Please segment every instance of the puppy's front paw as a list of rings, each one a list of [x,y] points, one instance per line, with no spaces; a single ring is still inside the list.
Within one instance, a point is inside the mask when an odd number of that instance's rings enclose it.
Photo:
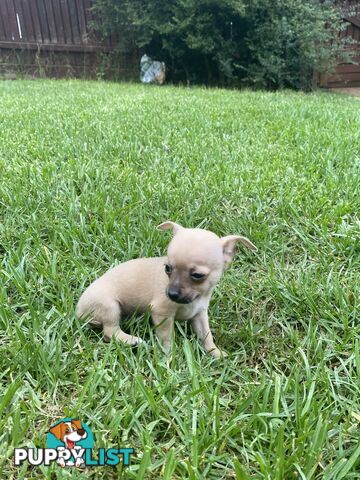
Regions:
[[[222,358],[224,358],[228,356],[228,354],[226,352],[222,351],[216,347],[210,351],[209,352],[212,357],[217,359]]]

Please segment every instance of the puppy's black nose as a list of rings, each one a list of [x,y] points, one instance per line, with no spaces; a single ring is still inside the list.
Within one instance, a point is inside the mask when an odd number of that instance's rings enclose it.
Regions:
[[[180,297],[180,291],[175,288],[170,287],[168,290],[168,296],[171,300],[176,302]]]
[[[80,428],[80,429],[77,430],[77,433],[81,436],[83,436],[85,434],[85,430]]]

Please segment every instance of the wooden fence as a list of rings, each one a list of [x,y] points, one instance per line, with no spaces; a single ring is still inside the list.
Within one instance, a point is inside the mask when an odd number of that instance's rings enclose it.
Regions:
[[[123,53],[110,68],[105,55],[111,52],[116,44],[115,37],[104,40],[93,30],[93,14],[91,10],[91,0],[0,0],[0,67],[2,71],[20,71],[33,75],[43,74],[49,76],[93,76],[99,73],[99,69],[112,68],[121,77],[133,76],[136,60],[133,52]]]
[[[360,87],[360,4],[359,0],[352,0],[344,2],[339,2],[339,6],[342,11],[345,27],[340,34],[341,37],[347,37],[352,39],[353,43],[351,50],[356,51],[350,62],[344,60],[340,61],[333,75],[321,75],[320,80],[320,86],[329,88],[340,87]]]

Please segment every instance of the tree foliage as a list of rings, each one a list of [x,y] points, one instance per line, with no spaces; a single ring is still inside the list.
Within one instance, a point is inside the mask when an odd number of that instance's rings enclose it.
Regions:
[[[222,85],[250,85],[262,88],[281,88],[286,87],[307,89],[311,86],[313,71],[331,71],[344,44],[338,33],[341,28],[341,14],[332,1],[306,0],[166,0],[94,0],[94,8],[98,22],[97,26],[104,36],[116,33],[119,37],[122,48],[132,48],[136,46],[148,54],[166,62],[170,80]]]
[[[251,19],[252,27],[246,38],[246,42],[249,49],[249,63],[247,67],[247,81],[256,86],[271,88],[282,88],[286,87],[304,89],[310,89],[314,72],[331,72],[336,65],[338,57],[347,54],[342,50],[346,46],[350,46],[351,40],[339,37],[339,32],[345,25],[342,21],[341,12],[334,6],[334,2],[321,2],[313,0],[249,0],[247,7],[247,14]]]

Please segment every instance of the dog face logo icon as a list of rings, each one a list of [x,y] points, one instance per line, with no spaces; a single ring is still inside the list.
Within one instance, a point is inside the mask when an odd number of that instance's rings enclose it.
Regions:
[[[77,442],[86,438],[87,437],[87,433],[83,427],[81,421],[76,419],[71,419],[71,421],[62,421],[50,428],[49,432],[55,436],[59,440],[63,442],[65,447],[69,449],[74,448]]]
[[[55,448],[59,453],[58,464],[63,467],[68,466],[74,466],[78,467],[83,465],[84,461],[82,457],[84,450],[93,448],[94,442],[92,433],[88,426],[85,423],[78,419],[68,418],[64,418],[52,426],[50,428],[47,435],[47,448]],[[66,451],[71,452],[70,458],[65,457]]]

